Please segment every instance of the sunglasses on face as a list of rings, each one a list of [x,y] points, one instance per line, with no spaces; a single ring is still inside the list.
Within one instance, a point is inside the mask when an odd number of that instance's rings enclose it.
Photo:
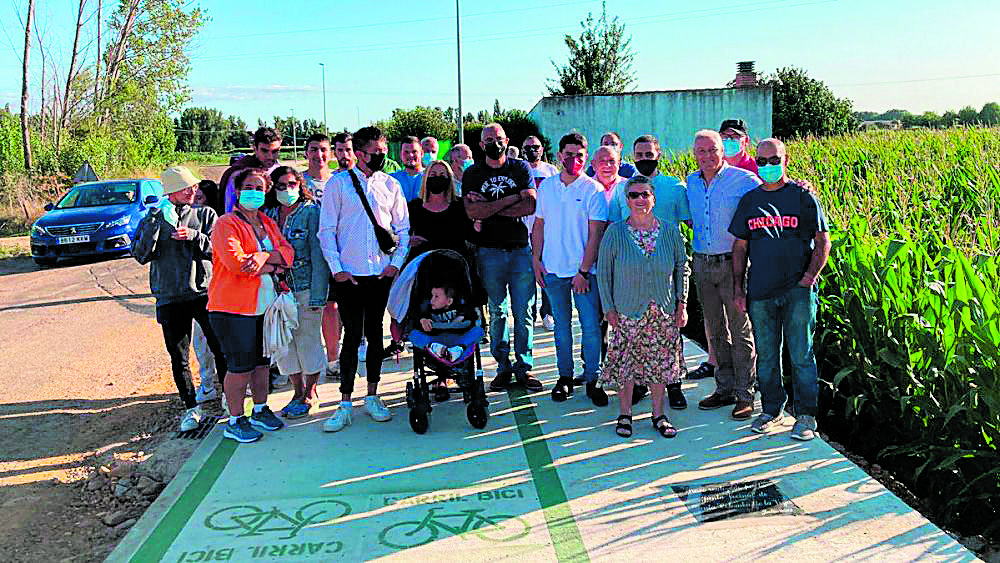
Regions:
[[[626,194],[629,199],[636,199],[640,198],[647,199],[653,195],[648,191],[634,192],[631,191]]]
[[[781,157],[776,155],[769,158],[763,157],[758,157],[754,160],[758,166],[764,166],[769,164],[776,165],[781,163]]]

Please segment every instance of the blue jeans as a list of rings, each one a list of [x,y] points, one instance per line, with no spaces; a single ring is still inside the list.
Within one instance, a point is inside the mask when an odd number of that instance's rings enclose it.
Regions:
[[[794,371],[794,392],[793,403],[795,416],[805,415],[816,416],[818,409],[818,372],[813,349],[813,339],[817,306],[817,289],[797,286],[778,296],[769,299],[748,301],[748,311],[752,323],[757,353],[757,375],[763,412],[776,417],[787,402],[787,395],[782,385],[781,374],[782,340],[787,344]]]
[[[490,351],[498,367],[498,372],[512,371],[522,375],[533,368],[533,326],[532,311],[535,299],[535,287],[531,255],[527,247],[509,250],[481,247],[478,251],[478,264],[483,284],[487,293],[490,318]],[[511,366],[507,315],[509,307],[514,321],[514,344],[515,358]]]
[[[591,276],[589,292],[581,294],[573,292],[572,278],[563,278],[547,273],[544,278],[546,292],[549,298],[555,323],[554,337],[557,357],[558,374],[560,378],[572,378],[574,374],[574,365],[572,327],[572,305],[575,304],[582,331],[582,352],[584,364],[584,376],[587,382],[596,382],[599,377],[602,340],[601,323],[601,309],[596,277]]]

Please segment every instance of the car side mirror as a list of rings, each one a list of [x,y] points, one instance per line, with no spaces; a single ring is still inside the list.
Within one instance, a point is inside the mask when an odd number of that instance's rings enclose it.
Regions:
[[[156,196],[154,195],[150,195],[145,198],[144,203],[146,205],[151,205],[156,204],[159,200],[160,199]]]
[[[51,211],[55,207],[53,203],[47,203],[44,207],[43,209],[46,211]]]

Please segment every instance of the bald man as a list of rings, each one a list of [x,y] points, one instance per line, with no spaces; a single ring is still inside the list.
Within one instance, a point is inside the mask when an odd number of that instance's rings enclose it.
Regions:
[[[748,420],[752,415],[755,390],[755,354],[753,337],[748,315],[736,307],[734,291],[737,286],[732,265],[732,248],[735,238],[728,230],[738,203],[743,195],[760,185],[760,179],[751,172],[729,165],[724,159],[722,138],[717,131],[701,130],[695,136],[694,153],[699,169],[687,177],[687,198],[692,219],[693,247],[692,270],[718,364],[715,374],[716,390],[697,405],[704,411],[734,405],[731,415],[735,420]]]
[[[530,391],[542,390],[542,384],[529,373],[533,366],[533,334],[532,309],[535,298],[535,287],[527,227],[521,218],[535,213],[536,191],[527,162],[517,159],[509,159],[506,152],[508,140],[500,124],[492,123],[483,127],[480,144],[486,155],[485,160],[468,168],[463,175],[464,202],[467,214],[479,227],[472,242],[478,246],[478,264],[487,295],[490,317],[490,334],[491,352],[497,364],[497,375],[489,386],[492,391],[505,390],[513,379]],[[511,363],[507,315],[508,303],[514,320],[514,361]]]
[[[831,246],[826,219],[817,196],[787,178],[788,157],[783,143],[776,139],[766,139],[757,146],[756,164],[764,184],[741,197],[728,230],[736,237],[732,249],[735,280],[747,279],[746,287],[741,283],[735,287],[736,308],[748,312],[752,322],[757,354],[757,371],[763,411],[752,423],[751,430],[763,434],[777,427],[781,421],[787,396],[781,382],[781,342],[787,345],[794,370],[794,388],[793,409],[796,420],[791,433],[791,438],[806,441],[815,437],[818,402],[818,372],[812,345],[817,305],[816,281],[828,258]],[[752,264],[746,277],[748,259]]]

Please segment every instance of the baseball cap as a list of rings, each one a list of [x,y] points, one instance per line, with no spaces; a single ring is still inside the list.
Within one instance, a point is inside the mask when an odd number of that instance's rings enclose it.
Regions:
[[[733,129],[741,132],[745,135],[749,135],[745,124],[743,120],[739,119],[725,119],[720,126],[719,131],[721,133],[728,129]]]
[[[171,166],[164,171],[160,177],[164,195],[174,193],[193,185],[197,185],[199,181],[190,171],[187,167],[179,166]]]

